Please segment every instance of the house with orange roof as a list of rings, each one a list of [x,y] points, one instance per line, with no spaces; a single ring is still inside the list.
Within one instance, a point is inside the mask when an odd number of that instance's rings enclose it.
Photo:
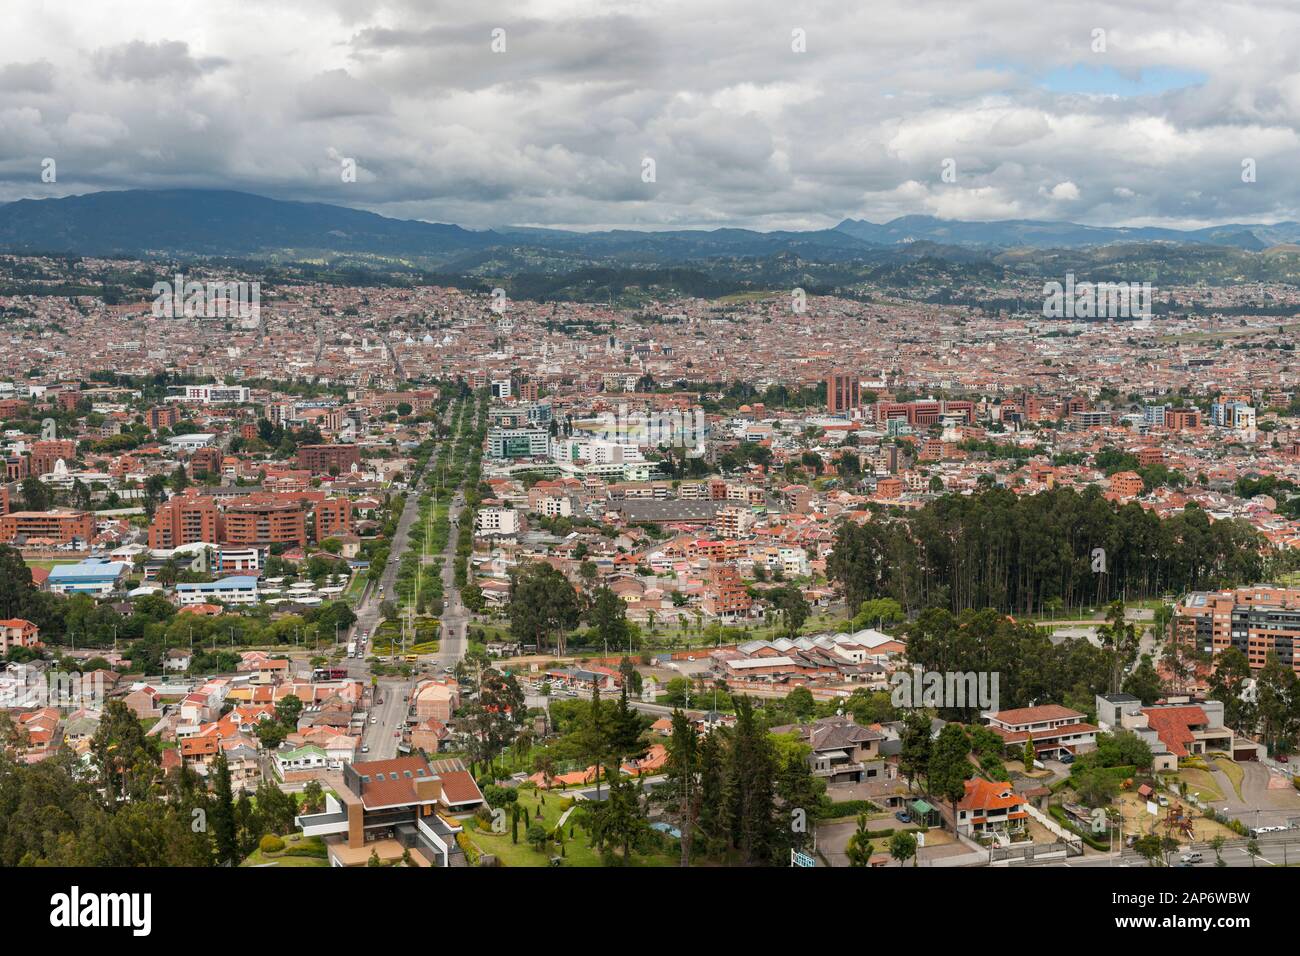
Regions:
[[[956,806],[956,824],[958,832],[968,834],[1020,830],[1029,816],[1024,798],[1015,792],[1010,782],[992,781],[977,777],[965,781],[965,793]]]
[[[624,763],[620,768],[623,773],[635,777],[658,773],[662,772],[668,760],[668,753],[664,744],[652,744],[643,758]]]
[[[20,618],[0,619],[0,654],[6,654],[14,647],[21,647],[34,649],[44,646],[39,639],[39,627],[32,622]]]

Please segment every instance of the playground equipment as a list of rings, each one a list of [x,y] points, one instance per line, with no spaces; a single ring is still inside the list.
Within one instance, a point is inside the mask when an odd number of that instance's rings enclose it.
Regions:
[[[1168,834],[1172,836],[1176,831],[1190,840],[1194,838],[1194,817],[1183,809],[1180,803],[1172,800],[1167,808],[1164,823]]]

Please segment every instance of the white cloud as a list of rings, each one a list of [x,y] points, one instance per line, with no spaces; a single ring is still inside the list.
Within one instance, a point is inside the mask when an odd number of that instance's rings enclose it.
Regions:
[[[1300,148],[1300,68],[1291,38],[1300,33],[1300,6],[1278,2],[1242,8],[1216,0],[1181,9],[1176,26],[1157,0],[1054,5],[1045,17],[1039,0],[817,2],[794,9],[781,0],[619,0],[480,0],[468,8],[410,0],[369,4],[346,0],[218,0],[189,6],[178,24],[171,0],[104,0],[71,8],[10,0],[0,41],[0,195],[9,198],[138,186],[225,187],[463,224],[826,226],[847,215],[881,220],[898,215],[1069,217],[1084,222],[1222,222],[1300,218],[1300,186],[1287,172]],[[1041,77],[1078,66],[1110,68],[1131,81],[1154,69],[1204,76],[1196,89],[1128,96],[1050,92]],[[358,182],[342,184],[331,151],[359,162]],[[658,162],[659,181],[651,191],[640,182],[640,160],[648,154]],[[39,159],[59,159],[59,183],[40,183]],[[1242,157],[1256,159],[1259,179],[1247,188],[1239,180]],[[488,42],[495,26],[507,30],[507,53],[493,54]],[[1091,53],[1091,33],[1108,26],[1107,53]],[[791,52],[790,32],[807,30],[807,53]],[[956,160],[957,182],[940,179],[945,158]]]

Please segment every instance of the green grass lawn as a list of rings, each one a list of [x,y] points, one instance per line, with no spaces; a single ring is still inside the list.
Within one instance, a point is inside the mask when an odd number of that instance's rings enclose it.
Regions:
[[[1178,772],[1177,777],[1191,793],[1203,802],[1220,801],[1223,797],[1218,788],[1213,777],[1208,771],[1197,769],[1185,769]]]
[[[78,564],[80,559],[60,560],[32,559],[27,559],[25,563],[31,568],[40,568],[45,570],[49,570],[58,565]]]
[[[285,852],[265,855],[259,847],[240,865],[244,867],[253,867],[268,864],[273,864],[280,867],[329,867],[329,862],[325,856],[304,856],[290,855]],[[294,847],[323,849],[324,843],[317,837],[304,837],[300,835],[291,835],[285,838],[286,850]]]
[[[1237,764],[1225,757],[1214,757],[1213,762],[1214,767],[1224,773],[1229,779],[1239,800],[1242,799],[1242,784],[1244,776],[1244,770]]]
[[[525,841],[527,827],[521,817],[518,827],[518,843],[513,842],[507,816],[507,830],[502,834],[466,827],[467,836],[480,852],[494,855],[503,866],[524,867],[547,867],[552,855],[559,855],[553,842],[540,852]],[[596,848],[588,846],[589,835],[583,827],[566,823],[564,830],[564,865],[578,867],[598,867],[604,864]],[[559,794],[547,794],[545,806],[541,804],[542,792],[530,789],[519,790],[519,806],[527,808],[533,820],[537,821],[537,811],[541,809],[543,825],[552,829],[571,802]],[[656,853],[647,855],[634,851],[629,866],[673,866],[679,864],[679,857],[675,854]]]

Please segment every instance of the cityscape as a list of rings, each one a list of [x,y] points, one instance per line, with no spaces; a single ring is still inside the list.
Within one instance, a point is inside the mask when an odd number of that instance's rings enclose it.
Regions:
[[[973,10],[930,25],[928,1],[897,10],[897,48],[853,58],[884,13],[719,6],[716,21],[680,5],[526,4],[451,13],[405,3],[230,6],[242,30],[205,11],[185,28],[111,1],[57,40],[34,3],[20,2],[0,65],[0,866],[53,872],[51,927],[147,926],[164,905],[118,911],[65,875],[134,868],[163,900],[167,868],[263,871],[365,869],[616,870],[610,894],[671,869],[880,869],[824,877],[846,893],[927,895],[927,885],[969,894],[983,874],[1029,904],[1047,881],[1097,878],[1090,907],[1113,927],[1250,928],[1246,897],[1174,899],[1166,890],[1257,888],[1300,860],[1300,200],[1279,167],[1291,163],[1298,122],[1292,93],[1235,64],[1244,49],[1294,81],[1294,10],[1271,8],[1244,22],[1215,2],[1170,34],[1159,11],[1071,4],[1047,53],[1020,3],[978,2],[997,38],[979,54]],[[1141,157],[1085,147],[1071,124],[1132,135]],[[953,62],[923,67],[921,31]],[[830,124],[862,154],[852,170]],[[175,129],[220,142],[203,155]]]

